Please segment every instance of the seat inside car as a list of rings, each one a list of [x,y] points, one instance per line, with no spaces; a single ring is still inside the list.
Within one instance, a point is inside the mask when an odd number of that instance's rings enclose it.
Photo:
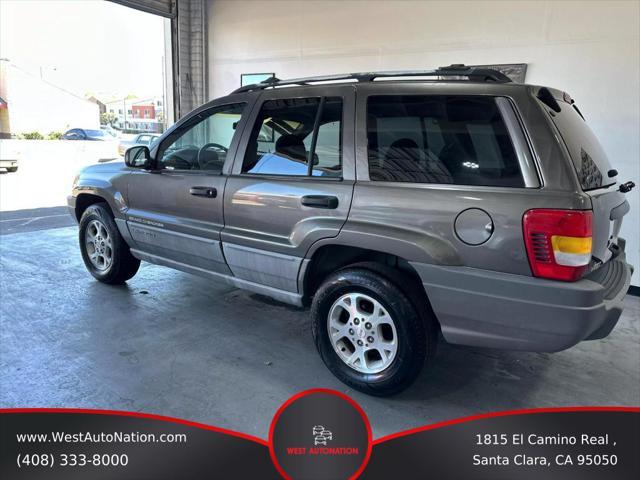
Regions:
[[[217,152],[211,149],[211,147],[199,151],[198,158],[197,157],[198,163],[197,167],[194,164],[194,168],[198,168],[201,170],[212,170],[216,171],[221,170],[224,163],[224,159],[221,161],[220,157]]]
[[[275,152],[280,155],[283,155],[288,158],[302,162],[306,162],[308,155],[303,140],[299,136],[291,134],[286,134],[277,139],[275,146]]]
[[[414,140],[409,138],[402,138],[394,141],[387,150],[382,166],[376,167],[370,167],[370,175],[372,180],[389,180],[428,183],[452,183],[452,178],[446,166],[429,150],[422,150]],[[425,159],[420,158],[424,155]]]

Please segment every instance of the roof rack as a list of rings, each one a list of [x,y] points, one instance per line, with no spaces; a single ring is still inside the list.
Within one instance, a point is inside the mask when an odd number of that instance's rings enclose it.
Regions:
[[[415,77],[465,77],[473,81],[507,83],[512,81],[508,76],[494,69],[472,67],[461,64],[453,64],[433,70],[390,71],[376,72],[365,72],[341,74],[281,80],[275,77],[271,77],[259,83],[243,86],[232,92],[234,94],[275,87],[294,85],[308,85],[343,80],[361,82],[371,82],[377,79],[390,78]]]

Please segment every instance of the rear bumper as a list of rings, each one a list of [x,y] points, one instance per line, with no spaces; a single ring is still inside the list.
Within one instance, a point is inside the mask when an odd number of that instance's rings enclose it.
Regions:
[[[421,278],[435,314],[440,323],[443,335],[449,343],[502,349],[547,352],[564,350],[583,340],[602,338],[608,335],[615,326],[623,310],[623,300],[629,286],[633,268],[627,263],[622,239],[620,253],[597,271],[576,282],[562,282],[464,267],[439,266],[416,263],[412,263]]]

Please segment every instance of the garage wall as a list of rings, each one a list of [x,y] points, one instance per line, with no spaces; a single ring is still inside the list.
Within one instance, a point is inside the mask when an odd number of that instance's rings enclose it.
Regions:
[[[203,0],[178,0],[177,5],[177,21],[173,33],[177,39],[177,93],[176,104],[177,117],[181,117],[206,101],[207,73],[204,66],[206,59],[206,7],[207,3]]]
[[[628,239],[628,257],[637,269],[632,283],[640,285],[640,122],[640,1],[573,2],[569,1],[493,1],[446,2],[426,1],[230,1],[210,0],[208,11],[209,97],[223,96],[239,86],[241,73],[274,72],[280,78],[360,71],[432,68],[453,63],[480,64],[528,62],[527,83],[548,85],[568,91],[577,102],[624,180],[632,180],[639,185],[628,197],[632,208],[621,233]]]

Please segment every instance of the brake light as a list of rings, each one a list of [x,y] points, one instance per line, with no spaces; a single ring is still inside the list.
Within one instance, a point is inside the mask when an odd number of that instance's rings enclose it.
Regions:
[[[574,281],[580,278],[586,270],[591,259],[592,245],[592,211],[545,209],[533,209],[526,212],[523,218],[523,226],[526,246],[529,262],[534,276],[565,281]]]

